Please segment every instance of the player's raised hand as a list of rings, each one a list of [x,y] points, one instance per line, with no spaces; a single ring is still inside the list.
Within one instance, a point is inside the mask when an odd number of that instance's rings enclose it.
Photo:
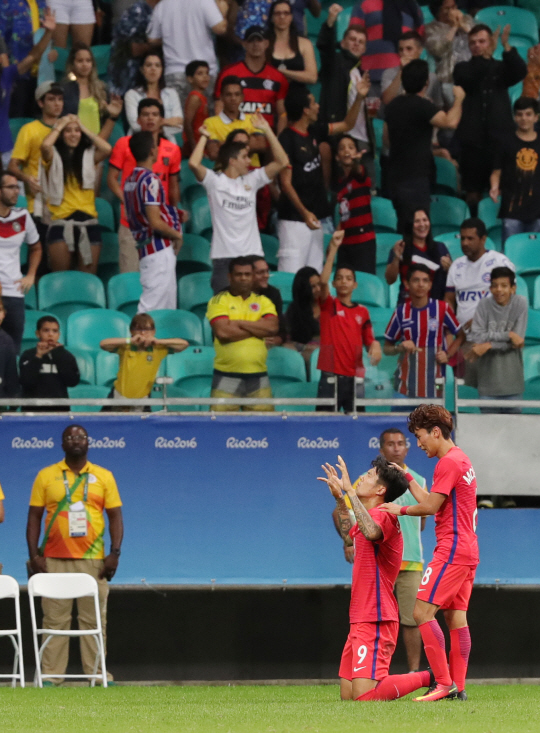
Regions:
[[[356,496],[356,493],[351,482],[346,464],[343,458],[338,455],[338,462],[337,466],[341,472],[342,476],[342,482],[343,490],[348,494]]]
[[[401,512],[401,506],[394,503],[385,503],[376,507],[381,511],[399,516]]]
[[[317,480],[325,482],[328,486],[332,495],[337,499],[341,499],[343,495],[343,491],[342,482],[339,478],[334,468],[331,464],[327,463],[321,466],[326,475],[326,478],[322,477],[318,477]]]

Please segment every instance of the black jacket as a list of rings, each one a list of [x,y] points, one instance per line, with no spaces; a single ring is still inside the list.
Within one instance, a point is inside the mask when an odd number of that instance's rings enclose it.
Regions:
[[[76,386],[79,382],[80,376],[79,369],[75,358],[64,346],[59,346],[38,359],[36,348],[27,350],[21,355],[19,363],[20,379],[23,390],[23,397],[32,398],[68,398],[68,387]],[[69,406],[56,407],[54,411],[69,411]],[[50,407],[36,408],[31,411],[51,411]]]
[[[515,129],[508,89],[524,79],[527,73],[527,66],[514,47],[503,53],[502,61],[475,56],[468,61],[457,63],[454,69],[454,83],[462,87],[467,92],[463,104],[463,112],[456,134],[461,143],[482,147],[490,145],[495,140]]]
[[[326,22],[321,25],[317,41],[317,47],[320,53],[320,66],[319,79],[321,83],[320,108],[319,117],[320,121],[329,123],[342,121],[347,113],[348,90],[350,82],[350,71],[359,63],[359,59],[348,51],[337,44],[336,28],[335,24],[331,29]]]
[[[12,337],[0,328],[0,397],[11,398],[19,396],[20,389],[17,371],[16,354]]]

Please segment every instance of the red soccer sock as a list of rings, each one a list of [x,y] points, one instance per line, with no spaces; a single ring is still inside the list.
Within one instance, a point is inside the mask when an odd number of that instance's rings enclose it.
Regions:
[[[451,685],[452,681],[449,672],[446,655],[444,635],[437,621],[433,620],[419,625],[426,655],[436,680],[438,684],[447,685]]]
[[[430,678],[430,674],[427,670],[413,673],[400,675],[390,675],[380,681],[375,688],[357,698],[360,701],[390,701],[404,696],[420,688],[429,686]]]
[[[450,630],[451,648],[449,657],[450,665],[450,673],[460,692],[464,690],[469,657],[471,648],[471,642],[469,626]]]

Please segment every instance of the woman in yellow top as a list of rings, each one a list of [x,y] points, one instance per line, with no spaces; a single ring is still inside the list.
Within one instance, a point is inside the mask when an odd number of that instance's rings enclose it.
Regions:
[[[41,150],[42,155],[40,181],[43,198],[47,205],[52,221],[47,233],[46,246],[51,271],[75,269],[96,274],[101,246],[101,235],[97,217],[94,189],[96,174],[96,166],[110,155],[111,147],[106,141],[86,128],[76,115],[67,115],[58,120],[42,143]]]

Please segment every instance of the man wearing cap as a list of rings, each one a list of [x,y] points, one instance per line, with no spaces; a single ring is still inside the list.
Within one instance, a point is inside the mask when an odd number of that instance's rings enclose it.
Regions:
[[[264,34],[264,29],[259,26],[250,26],[245,32],[243,44],[245,51],[245,60],[224,68],[216,84],[215,94],[216,102],[216,115],[224,109],[221,100],[221,81],[228,76],[235,76],[239,78],[242,87],[244,100],[241,106],[241,111],[245,114],[261,113],[275,132],[277,126],[278,134],[286,125],[286,116],[284,102],[289,87],[289,83],[283,74],[274,67],[266,63],[266,55],[269,43]]]

